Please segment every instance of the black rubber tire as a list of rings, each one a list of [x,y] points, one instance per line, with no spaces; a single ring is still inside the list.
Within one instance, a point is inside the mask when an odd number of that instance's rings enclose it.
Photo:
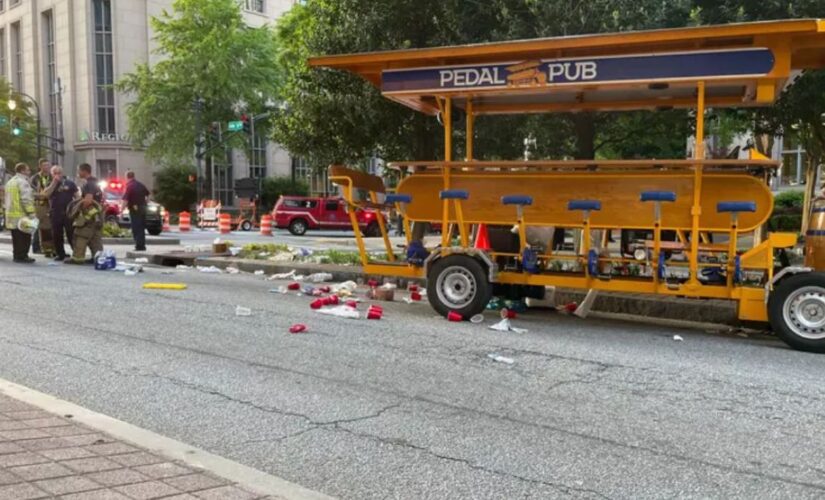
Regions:
[[[380,225],[376,222],[370,222],[365,231],[365,236],[370,237],[376,237],[381,236]]]
[[[303,236],[306,232],[308,228],[308,224],[304,219],[298,218],[291,221],[288,229],[290,233],[296,236]]]
[[[775,288],[769,299],[768,306],[768,315],[771,326],[775,334],[791,347],[798,350],[817,353],[825,353],[825,338],[819,340],[806,338],[797,334],[786,322],[783,312],[783,308],[786,301],[793,292],[801,288],[812,286],[822,288],[825,294],[825,273],[817,272],[808,272],[793,275],[782,279]]]
[[[432,307],[440,314],[445,317],[451,312],[455,312],[461,315],[464,319],[468,319],[475,315],[483,312],[491,299],[493,288],[488,279],[487,271],[480,261],[467,255],[451,255],[435,261],[428,274],[427,285],[427,296]],[[465,277],[472,276],[475,286],[475,293],[467,303],[459,307],[442,299],[438,291],[438,281],[441,274],[446,272],[450,274],[458,270],[454,268],[460,268],[466,271]]]
[[[243,220],[240,225],[240,230],[247,232],[251,231],[253,229],[253,225],[251,221],[247,220]]]
[[[147,230],[148,234],[152,235],[153,236],[159,236],[162,232],[162,228],[148,228]]]

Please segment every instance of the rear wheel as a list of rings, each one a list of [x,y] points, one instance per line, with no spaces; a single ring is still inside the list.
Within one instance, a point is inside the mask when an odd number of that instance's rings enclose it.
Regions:
[[[295,219],[290,223],[289,228],[290,233],[297,236],[301,236],[305,234],[308,228],[306,220],[300,219]]]
[[[364,234],[368,237],[374,237],[381,236],[380,225],[376,222],[372,222],[368,224]]]
[[[446,316],[451,312],[456,312],[465,318],[469,318],[484,311],[492,296],[492,286],[489,282],[485,269],[479,261],[469,256],[463,255],[451,255],[435,262],[429,272],[427,280],[427,291],[428,299],[433,308],[442,315]]]
[[[253,226],[252,222],[248,220],[243,220],[240,225],[240,229],[243,231],[248,232],[252,230]]]
[[[814,272],[797,274],[784,279],[779,283],[770,298],[768,306],[769,318],[773,331],[787,344],[796,349],[810,352],[825,353],[825,273]]]

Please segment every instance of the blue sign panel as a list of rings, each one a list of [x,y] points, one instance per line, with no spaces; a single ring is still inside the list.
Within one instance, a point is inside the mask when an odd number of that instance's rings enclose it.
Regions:
[[[515,63],[495,63],[487,65],[458,66],[403,70],[384,70],[382,89],[384,93],[435,91],[453,91],[481,89],[547,87],[559,85],[597,83],[615,83],[635,81],[677,80],[682,79],[747,77],[767,75],[774,67],[774,57],[770,49],[764,48],[608,57],[526,61]]]

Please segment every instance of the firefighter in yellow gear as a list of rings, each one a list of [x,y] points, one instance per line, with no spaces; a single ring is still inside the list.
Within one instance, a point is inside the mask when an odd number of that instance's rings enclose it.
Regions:
[[[36,174],[32,176],[31,185],[34,193],[35,209],[36,216],[39,220],[39,225],[36,239],[34,246],[35,253],[42,253],[48,258],[53,258],[55,251],[52,233],[52,227],[50,217],[50,198],[45,192],[52,182],[52,177],[50,171],[51,165],[48,160],[42,159],[39,162],[39,170]]]
[[[91,252],[93,257],[99,252],[103,252],[102,237],[102,230],[104,218],[104,212],[100,204],[95,201],[87,199],[81,199],[72,203],[69,208],[69,217],[72,221],[74,232],[73,255],[71,259],[65,262],[73,264],[81,264],[86,263],[86,253],[87,247]]]

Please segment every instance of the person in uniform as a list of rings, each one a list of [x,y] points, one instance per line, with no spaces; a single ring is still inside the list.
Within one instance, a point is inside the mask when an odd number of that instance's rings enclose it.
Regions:
[[[135,243],[135,251],[146,251],[145,221],[147,206],[147,200],[150,193],[144,184],[135,179],[135,173],[130,171],[126,173],[127,183],[123,199],[126,203],[130,214],[132,232]]]
[[[103,193],[99,186],[98,180],[92,176],[92,168],[88,163],[84,163],[78,166],[78,176],[80,177],[82,185],[81,188],[81,195],[83,199],[96,202],[103,207]]]
[[[39,162],[39,171],[31,178],[31,185],[34,193],[35,209],[39,222],[38,230],[35,234],[33,248],[34,253],[43,253],[46,258],[50,258],[54,256],[54,245],[52,239],[52,230],[49,216],[50,210],[50,201],[48,196],[45,191],[51,183],[52,179],[50,171],[51,166],[49,160],[41,159]]]
[[[94,200],[90,201],[85,198],[72,201],[69,207],[68,214],[73,226],[73,256],[65,263],[76,264],[89,263],[86,259],[86,249],[90,249],[93,258],[98,252],[103,252],[102,238],[103,216],[104,212],[102,206]]]
[[[21,219],[35,217],[35,208],[32,190],[29,178],[30,168],[26,163],[18,163],[15,167],[16,174],[6,183],[4,196],[5,200],[5,227],[11,231],[13,247],[13,260],[17,263],[31,263],[36,262],[28,254],[32,238],[30,234],[19,229]]]
[[[50,219],[52,230],[52,237],[56,254],[55,261],[62,261],[66,260],[65,241],[73,248],[73,225],[67,214],[69,206],[79,195],[79,190],[73,181],[64,177],[62,167],[56,165],[51,168],[52,182],[46,190],[46,194],[50,199]]]

